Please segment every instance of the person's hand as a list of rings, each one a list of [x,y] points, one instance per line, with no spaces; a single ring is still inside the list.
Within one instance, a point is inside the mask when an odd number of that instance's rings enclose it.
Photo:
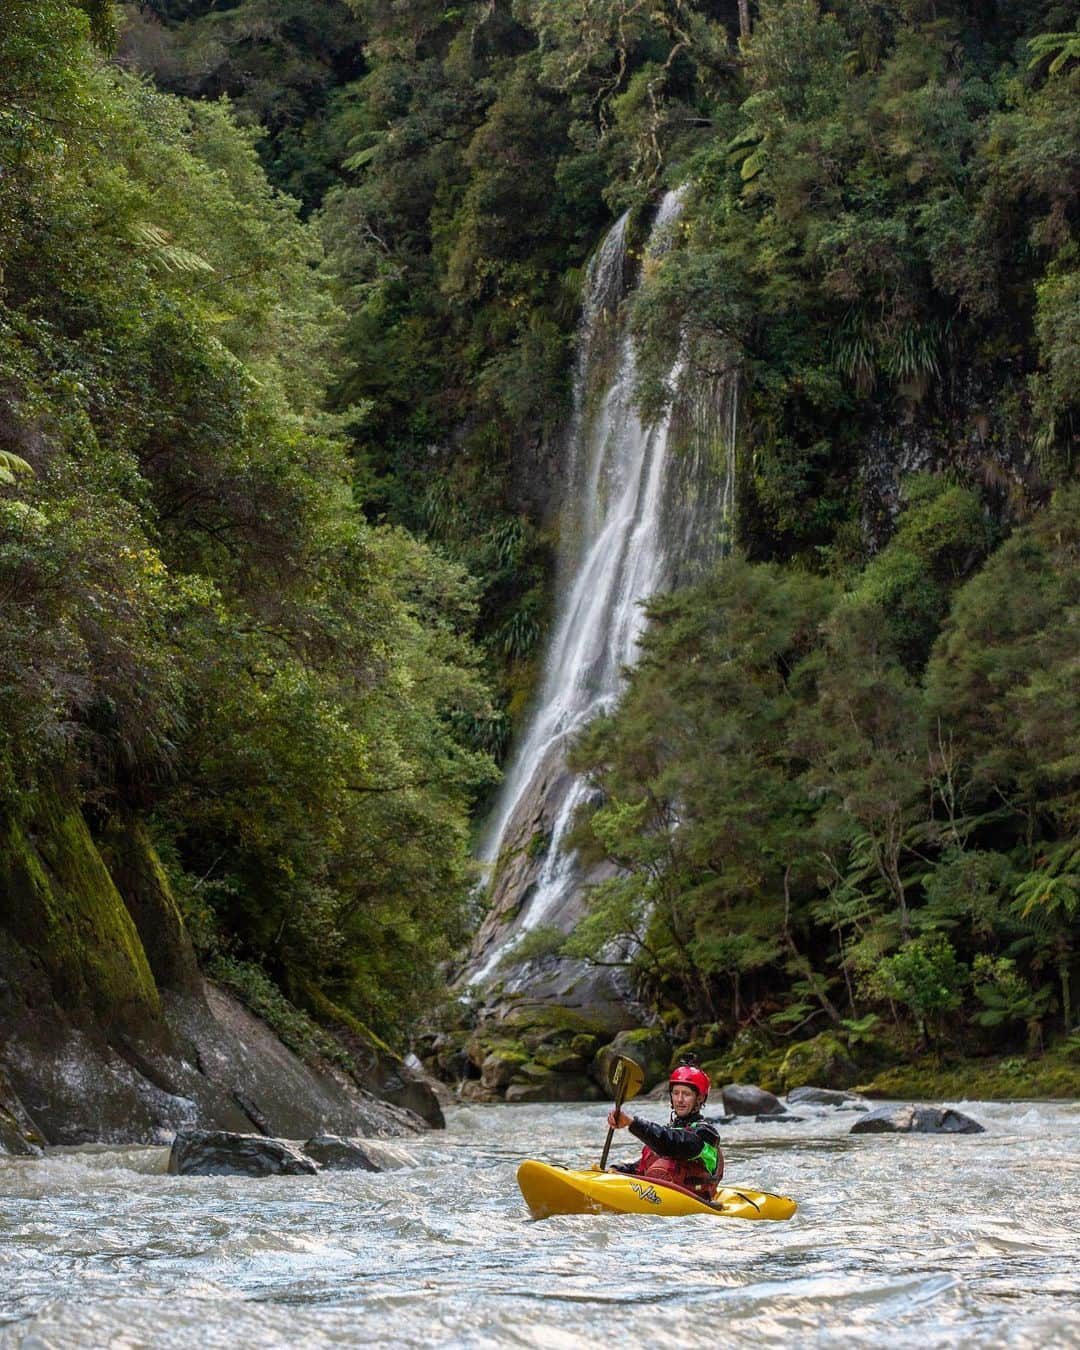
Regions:
[[[607,1120],[608,1128],[615,1129],[627,1128],[631,1123],[631,1118],[617,1108],[613,1108],[609,1113]]]

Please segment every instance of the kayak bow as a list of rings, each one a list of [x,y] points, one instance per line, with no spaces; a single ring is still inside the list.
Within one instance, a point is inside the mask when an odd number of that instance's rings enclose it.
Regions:
[[[671,1216],[703,1214],[729,1218],[785,1220],[794,1215],[797,1205],[787,1197],[742,1188],[720,1187],[712,1203],[683,1188],[631,1175],[598,1171],[574,1171],[527,1159],[518,1167],[517,1180],[532,1217],[538,1220],[552,1215],[614,1212]]]

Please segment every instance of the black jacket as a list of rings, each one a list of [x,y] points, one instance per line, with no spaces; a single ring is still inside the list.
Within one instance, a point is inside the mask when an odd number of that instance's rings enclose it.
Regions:
[[[628,1130],[646,1146],[662,1157],[691,1160],[700,1156],[703,1144],[710,1144],[719,1151],[719,1136],[714,1126],[703,1118],[700,1113],[694,1112],[673,1124],[661,1125],[634,1115]],[[629,1173],[637,1172],[639,1162],[616,1165],[612,1170]]]

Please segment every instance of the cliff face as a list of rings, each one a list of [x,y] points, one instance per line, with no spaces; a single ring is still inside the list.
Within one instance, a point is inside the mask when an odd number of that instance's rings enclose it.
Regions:
[[[0,1151],[31,1151],[41,1144],[161,1141],[183,1125],[302,1137],[321,1131],[389,1135],[423,1128],[419,1116],[378,1099],[329,1065],[304,1063],[234,999],[202,978],[168,882],[142,825],[131,819],[113,820],[97,846],[73,795],[58,785],[42,791],[0,829]]]

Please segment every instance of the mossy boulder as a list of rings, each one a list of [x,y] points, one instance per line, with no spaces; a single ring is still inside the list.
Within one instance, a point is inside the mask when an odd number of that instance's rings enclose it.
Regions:
[[[586,1062],[592,1059],[596,1052],[600,1042],[597,1035],[585,1033],[580,1033],[573,1036],[570,1043],[570,1048]]]
[[[527,1055],[519,1050],[504,1049],[491,1051],[485,1058],[481,1066],[481,1083],[487,1089],[498,1091],[508,1087],[514,1077],[530,1062]]]
[[[842,1088],[850,1086],[858,1075],[858,1071],[843,1042],[832,1032],[824,1032],[811,1039],[795,1043],[787,1051],[780,1066],[779,1074],[784,1091],[809,1085],[831,1088]]]
[[[613,1091],[612,1077],[618,1058],[625,1057],[631,1059],[641,1068],[644,1076],[643,1090],[647,1091],[667,1077],[671,1051],[670,1043],[662,1030],[654,1028],[640,1028],[620,1033],[597,1053],[590,1069],[591,1076],[608,1095]]]
[[[532,1003],[510,1009],[500,1020],[499,1024],[503,1029],[521,1034],[536,1030],[566,1032],[572,1036],[580,1034],[592,1035],[603,1040],[608,1034],[605,1019],[585,1011],[546,1003]]]
[[[541,1046],[534,1055],[536,1062],[552,1072],[563,1074],[578,1074],[585,1070],[588,1060],[568,1046],[552,1045],[554,1046]]]
[[[330,1033],[348,1054],[351,1072],[359,1085],[383,1099],[414,1113],[434,1128],[445,1128],[445,1121],[436,1088],[442,1088],[420,1068],[413,1068],[369,1027],[348,1010],[333,1002],[314,985],[309,983],[303,986],[305,1002],[323,1029]]]
[[[533,1064],[528,1072],[521,1074],[521,1080],[510,1084],[505,1093],[505,1101],[510,1104],[520,1104],[530,1102],[566,1102],[599,1099],[599,1090],[584,1074],[568,1075],[545,1070]]]

